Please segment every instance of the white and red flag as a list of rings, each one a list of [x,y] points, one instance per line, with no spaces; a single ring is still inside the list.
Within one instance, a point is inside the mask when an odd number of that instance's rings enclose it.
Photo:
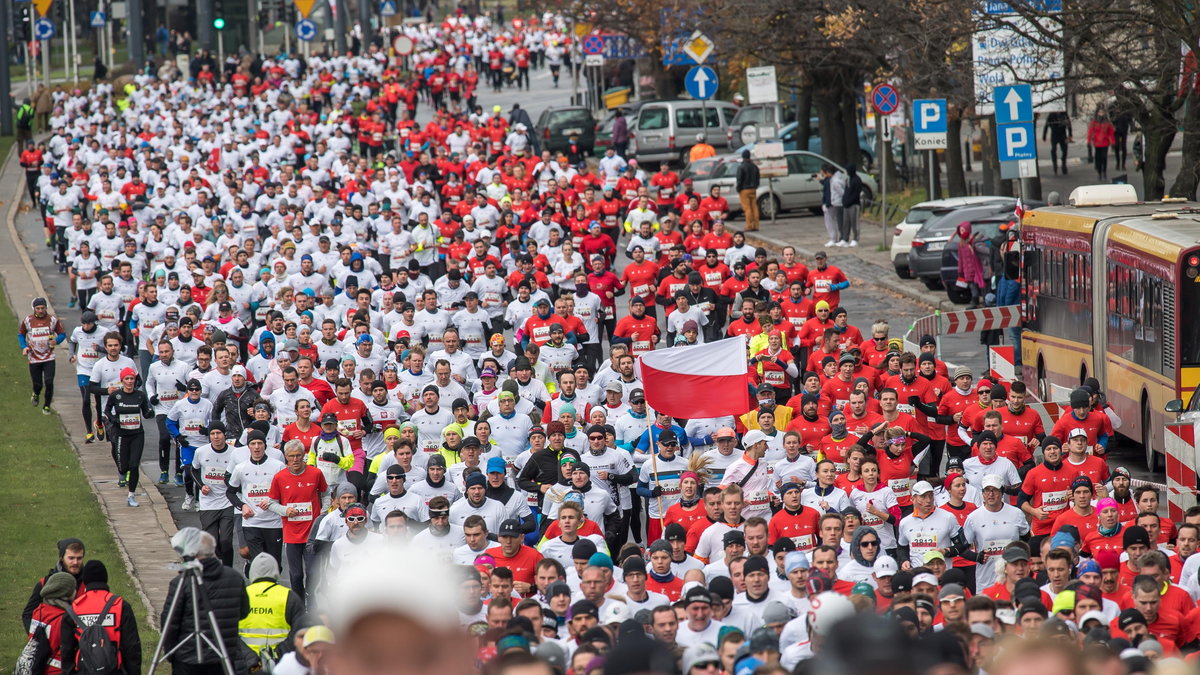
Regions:
[[[747,345],[746,336],[742,335],[701,345],[671,348],[647,353],[639,358],[640,377],[648,405],[657,412],[680,418],[706,418],[741,414],[754,407],[748,384]]]

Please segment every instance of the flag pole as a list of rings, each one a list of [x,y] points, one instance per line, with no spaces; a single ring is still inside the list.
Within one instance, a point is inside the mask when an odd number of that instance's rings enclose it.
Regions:
[[[655,478],[656,487],[661,485],[656,459],[657,450],[652,431],[653,423],[653,416],[648,408],[646,417],[647,423],[648,444],[651,456],[652,468]],[[662,505],[661,491],[656,499],[660,514],[659,518],[660,524],[660,536],[665,536],[665,515]],[[647,544],[654,543],[648,541]]]

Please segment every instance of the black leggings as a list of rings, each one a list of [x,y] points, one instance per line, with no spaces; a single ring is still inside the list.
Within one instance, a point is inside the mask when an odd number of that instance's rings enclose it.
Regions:
[[[166,423],[167,415],[163,414],[156,415],[156,420],[159,432],[158,451],[159,464],[160,472],[169,472],[171,455],[174,454],[175,473],[181,473],[181,459],[177,444],[172,439],[166,427]]]
[[[102,413],[101,394],[92,392],[90,386],[79,386],[82,400],[82,413],[87,433],[92,433],[93,429],[93,417],[92,406],[95,405],[95,418],[98,422],[103,420]]]
[[[134,434],[116,434],[114,447],[117,457],[118,472],[127,478],[128,492],[134,493],[137,489],[140,472],[140,464],[144,446],[145,434],[144,431]]]
[[[1107,166],[1108,146],[1103,147],[1094,147],[1094,164],[1099,177],[1104,178],[1107,174]]]
[[[91,298],[96,294],[98,288],[84,289],[77,289],[78,306],[81,312],[86,310]]]
[[[43,406],[49,407],[52,402],[54,391],[54,381],[56,368],[54,360],[38,363],[29,363],[29,370],[31,378],[33,394],[39,396],[44,392]]]

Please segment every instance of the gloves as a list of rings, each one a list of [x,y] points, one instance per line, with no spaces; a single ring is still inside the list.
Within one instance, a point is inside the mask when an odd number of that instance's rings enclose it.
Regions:
[[[338,454],[331,452],[325,452],[321,454],[321,459],[328,462],[335,463],[340,462],[340,457]]]
[[[150,397],[150,402],[152,406],[158,406],[159,404],[159,399],[157,395]]]
[[[913,395],[914,396],[909,396],[907,400],[909,405],[915,406],[921,403],[920,397]]]
[[[663,490],[660,485],[656,485],[651,491],[651,497],[659,497],[663,494]]]

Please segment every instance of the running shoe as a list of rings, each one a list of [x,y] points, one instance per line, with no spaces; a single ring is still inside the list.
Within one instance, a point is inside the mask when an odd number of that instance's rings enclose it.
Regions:
[[[94,442],[96,437],[94,433],[89,432],[85,436],[85,444],[90,444]]]
[[[127,484],[127,480],[126,478],[123,474],[119,479],[118,483],[119,487],[125,487]]]
[[[45,415],[49,415],[51,414],[51,410],[50,406],[47,405],[42,407],[42,414]]]
[[[35,393],[31,395],[31,405],[35,407],[38,406],[39,402],[39,395]]]
[[[77,304],[77,299],[73,297],[69,299],[68,303],[68,307],[71,308],[75,308]]]
[[[131,507],[139,507],[140,505],[136,499],[133,493],[129,493],[127,500],[127,505]]]
[[[103,441],[105,437],[105,432],[104,427],[102,422],[98,422],[96,426],[96,433],[95,433],[97,440]]]
[[[174,481],[175,485],[179,487],[184,487],[184,478],[182,474],[178,472],[175,474]]]
[[[167,484],[169,479],[168,473],[164,471],[160,473],[158,480],[158,484],[163,485]]]
[[[185,497],[182,506],[182,510],[186,511],[190,511],[194,510],[194,501],[193,496],[189,495]]]

